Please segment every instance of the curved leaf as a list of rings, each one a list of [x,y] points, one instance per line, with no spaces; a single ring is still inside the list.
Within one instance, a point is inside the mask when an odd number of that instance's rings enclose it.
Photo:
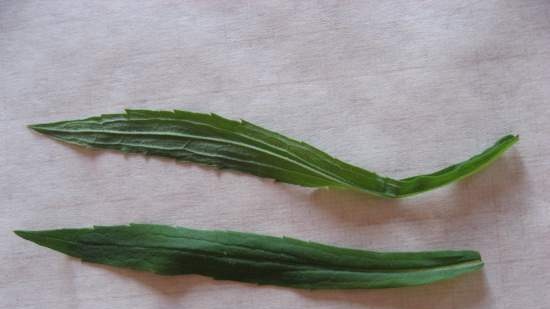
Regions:
[[[174,158],[178,160],[195,162],[225,168],[232,169],[283,182],[309,187],[326,187],[354,189],[385,197],[396,198],[415,194],[439,187],[467,176],[479,170],[497,158],[518,140],[518,136],[509,135],[502,138],[485,151],[463,162],[451,166],[431,174],[421,175],[400,180],[382,176],[341,161],[305,143],[297,141],[247,122],[229,120],[214,114],[205,114],[182,111],[172,111],[127,110],[125,114],[112,114],[78,120],[32,125],[32,129],[62,141],[88,147],[112,149],[125,152],[140,153]]]
[[[280,238],[240,232],[195,230],[158,225],[132,224],[127,226],[113,226],[76,229],[65,229],[42,231],[15,231],[20,237],[86,261],[167,275],[199,274],[217,279],[313,289],[385,288],[420,285],[450,278],[479,269],[483,266],[479,253],[474,251],[389,252],[384,253],[336,247],[284,237]]]

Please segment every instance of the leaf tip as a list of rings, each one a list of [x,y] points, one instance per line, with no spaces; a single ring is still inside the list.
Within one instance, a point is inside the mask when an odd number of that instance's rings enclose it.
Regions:
[[[44,133],[46,131],[45,126],[45,124],[29,124],[31,125],[27,125],[27,129],[28,128],[32,130],[40,133]]]
[[[505,137],[506,138],[510,140],[514,143],[518,141],[519,139],[519,134],[510,134]]]
[[[510,134],[505,137],[506,141],[507,139],[507,143],[510,147],[511,146],[515,144],[519,141],[519,134]]]
[[[35,232],[31,231],[20,230],[17,230],[13,231],[16,235],[24,239],[31,241],[33,241],[35,234]]]

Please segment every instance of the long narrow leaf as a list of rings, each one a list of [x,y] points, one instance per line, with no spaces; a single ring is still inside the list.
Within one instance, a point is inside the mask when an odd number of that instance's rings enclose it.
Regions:
[[[85,261],[169,275],[198,274],[218,279],[313,289],[387,288],[420,285],[451,278],[479,269],[483,266],[479,253],[474,251],[389,252],[384,253],[336,247],[284,237],[280,238],[240,232],[196,230],[157,225],[132,224],[127,226],[112,226],[76,229],[65,229],[41,231],[15,231],[17,235],[38,244],[81,259]]]
[[[497,158],[518,140],[518,136],[509,135],[502,138],[485,151],[463,162],[451,166],[431,174],[421,175],[399,180],[381,176],[341,161],[307,144],[297,141],[247,122],[229,120],[213,114],[204,114],[181,111],[172,111],[127,110],[125,114],[112,114],[78,120],[32,125],[32,129],[62,141],[88,147],[112,149],[125,152],[140,153],[174,158],[178,160],[195,162],[225,168],[232,169],[293,184],[309,187],[329,187],[359,190],[380,196],[394,198],[407,196],[430,190],[445,185],[474,173]]]

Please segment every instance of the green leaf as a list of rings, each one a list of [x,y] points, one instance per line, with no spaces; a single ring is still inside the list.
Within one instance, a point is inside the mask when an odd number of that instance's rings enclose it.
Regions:
[[[41,245],[90,262],[152,272],[163,275],[199,274],[221,280],[229,280],[312,289],[387,288],[420,285],[450,278],[479,269],[483,266],[479,253],[474,251],[389,252],[384,253],[336,247],[284,237],[276,237],[229,231],[207,231],[158,225],[132,224],[125,226],[97,226],[92,228],[37,231],[14,231],[21,237]]]
[[[518,136],[509,135],[502,138],[491,147],[466,161],[450,166],[437,172],[398,180],[382,176],[341,161],[307,144],[297,141],[247,122],[229,120],[214,114],[204,114],[181,111],[172,111],[127,110],[125,114],[113,114],[77,120],[34,125],[30,126],[34,130],[65,142],[88,147],[112,149],[127,152],[168,157],[183,161],[189,161],[236,170],[279,181],[309,187],[327,187],[359,190],[380,196],[394,198],[412,195],[439,187],[467,176],[479,170],[497,158],[518,140]]]

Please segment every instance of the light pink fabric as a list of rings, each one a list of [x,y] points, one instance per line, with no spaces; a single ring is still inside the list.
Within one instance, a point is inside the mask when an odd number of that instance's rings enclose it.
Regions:
[[[550,303],[550,120],[550,1],[501,1],[270,1],[262,4],[255,1],[1,1],[0,6],[0,244],[0,308],[439,308],[547,308]],[[40,229],[118,224],[144,222],[204,228],[229,229],[295,237],[338,245],[379,250],[423,250],[441,248],[469,248],[481,251],[486,264],[485,271],[429,286],[375,291],[305,291],[218,281],[196,276],[166,277],[86,264],[22,240],[10,232],[15,229]],[[520,143],[482,173],[456,184],[416,197],[397,201],[377,199],[363,194],[308,189],[166,160],[84,150],[66,146],[31,132],[24,125],[117,112],[125,108],[180,109],[216,113],[232,118],[241,118],[306,141],[342,159],[383,174],[400,177],[430,172],[475,155],[507,133],[521,134]]]

